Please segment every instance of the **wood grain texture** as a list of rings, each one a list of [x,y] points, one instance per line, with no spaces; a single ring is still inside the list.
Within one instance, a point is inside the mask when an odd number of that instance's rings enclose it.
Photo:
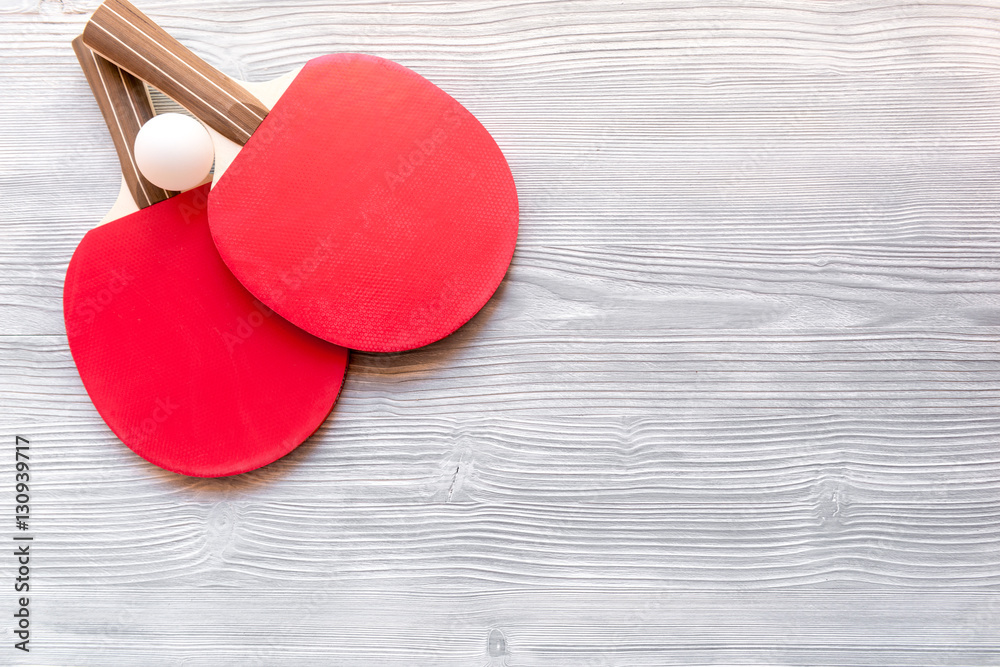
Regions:
[[[29,437],[34,451],[33,525],[39,556],[33,570],[33,652],[25,658],[0,645],[0,663],[34,665],[1000,665],[1000,187],[1000,7],[995,3],[612,2],[608,0],[499,2],[143,1],[138,7],[212,65],[239,79],[265,81],[325,52],[360,51],[397,60],[442,86],[478,116],[506,152],[522,199],[521,235],[509,276],[490,305],[456,336],[400,356],[354,355],[341,399],[321,431],[284,460],[233,480],[190,480],[152,468],[113,437],[89,402],[68,353],[61,317],[61,280],[72,249],[117,195],[118,161],[70,48],[97,0],[0,3],[0,438]],[[12,456],[3,456],[0,479],[10,479]]]
[[[201,590],[198,596],[123,587],[120,601],[94,595],[94,590],[65,588],[61,605],[48,600],[38,613],[52,616],[66,630],[52,641],[50,655],[75,661],[79,644],[88,641],[92,657],[106,665],[148,663],[151,653],[175,655],[174,663],[188,665],[312,665],[349,663],[389,665],[564,665],[568,666],[763,665],[833,664],[865,666],[879,663],[905,666],[995,664],[995,627],[1000,612],[996,600],[982,594],[894,593],[871,592],[863,597],[843,591],[669,594],[635,585],[626,593],[538,587],[489,592],[399,591],[307,586],[250,594],[237,588]],[[86,614],[87,623],[80,623],[77,609]]]

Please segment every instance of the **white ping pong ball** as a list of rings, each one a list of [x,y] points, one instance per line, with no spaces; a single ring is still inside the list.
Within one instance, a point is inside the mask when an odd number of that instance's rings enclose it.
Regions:
[[[208,175],[214,162],[214,147],[211,137],[203,125],[192,117],[176,113],[165,113],[153,117],[142,126],[134,141],[134,155],[138,169],[151,183],[167,190],[182,191],[190,189],[202,183]]]

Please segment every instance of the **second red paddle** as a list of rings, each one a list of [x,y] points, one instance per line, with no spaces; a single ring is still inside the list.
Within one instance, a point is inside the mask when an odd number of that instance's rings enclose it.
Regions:
[[[360,54],[338,54],[310,60],[269,108],[230,78],[214,70],[124,0],[107,0],[94,14],[84,33],[85,44],[178,101],[229,141],[244,145],[224,174],[225,160],[217,161],[215,185],[209,198],[209,217],[213,238],[227,266],[252,293],[288,320],[321,338],[353,349],[378,352],[401,351],[432,343],[461,327],[487,302],[502,280],[514,252],[518,226],[518,201],[512,174],[498,145],[473,115],[441,89],[414,72],[388,60]],[[237,152],[218,147],[218,155]]]

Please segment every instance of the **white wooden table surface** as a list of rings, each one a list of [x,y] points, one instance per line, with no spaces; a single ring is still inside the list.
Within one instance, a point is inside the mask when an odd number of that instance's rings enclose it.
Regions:
[[[114,201],[120,181],[111,143],[70,47],[97,0],[0,0],[0,543],[13,544],[13,437],[32,442],[31,653],[13,650],[14,557],[0,547],[0,663],[30,665],[998,665],[1000,654],[1000,7],[995,3],[582,0],[294,0],[138,0],[139,6],[207,60],[241,79],[266,80],[324,52],[361,51],[395,59],[440,84],[479,117],[507,154],[523,208],[519,245],[507,280],[489,306],[457,335],[425,349],[388,358],[355,354],[341,399],[321,432],[289,457],[255,473],[217,481],[177,477],[144,463],[114,437],[89,402],[68,352],[61,312],[62,277],[75,244]]]

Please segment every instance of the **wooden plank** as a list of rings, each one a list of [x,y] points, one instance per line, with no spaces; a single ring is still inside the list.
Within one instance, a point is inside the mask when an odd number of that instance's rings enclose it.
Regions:
[[[76,661],[80,644],[87,644],[92,664],[107,665],[261,665],[344,664],[494,666],[508,665],[637,666],[747,664],[786,665],[996,665],[1000,608],[997,596],[971,593],[814,591],[806,593],[679,593],[635,585],[619,592],[598,592],[580,587],[451,592],[442,590],[398,591],[372,588],[302,587],[255,593],[218,587],[199,589],[195,595],[128,587],[119,599],[95,594],[94,588],[66,588],[58,602],[50,599],[39,606],[41,640],[54,660]]]
[[[122,497],[119,506],[78,496],[71,506],[36,502],[37,547],[47,554],[33,571],[45,587],[100,581],[109,586],[141,585],[173,591],[212,585],[269,590],[285,585],[350,586],[374,584],[390,589],[566,586],[582,583],[596,591],[640,585],[675,590],[760,590],[841,585],[997,592],[1000,588],[1000,523],[994,487],[991,501],[939,497],[930,508],[913,502],[852,502],[850,490],[831,477],[817,482],[818,496],[803,502],[709,503],[575,503],[373,502],[323,498],[260,502],[248,496],[230,501],[204,487],[200,498],[178,503],[178,494]],[[44,488],[45,473],[42,467],[36,474]]]
[[[95,502],[113,502],[122,497],[145,502],[159,496],[172,503],[213,502],[230,494],[263,503],[312,499],[312,489],[321,488],[325,497],[343,502],[413,502],[554,503],[560,507],[581,503],[641,503],[751,507],[761,504],[823,505],[815,510],[832,513],[837,505],[879,503],[947,508],[953,500],[984,503],[997,500],[999,458],[994,448],[1000,426],[992,415],[942,414],[738,414],[716,410],[700,416],[627,418],[611,416],[547,417],[409,415],[371,419],[362,414],[337,414],[296,452],[266,468],[229,480],[199,480],[163,472],[133,455],[94,414],[86,421],[19,426],[15,433],[44,444],[44,481],[50,503],[75,503],[80,499],[80,478],[90,479],[85,496]]]

